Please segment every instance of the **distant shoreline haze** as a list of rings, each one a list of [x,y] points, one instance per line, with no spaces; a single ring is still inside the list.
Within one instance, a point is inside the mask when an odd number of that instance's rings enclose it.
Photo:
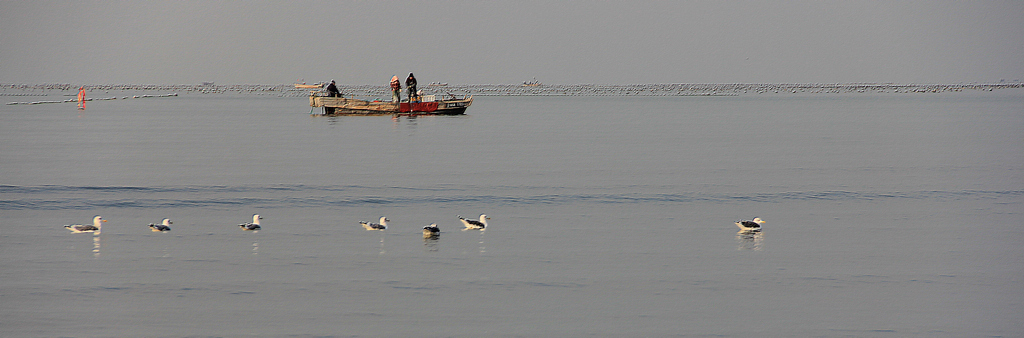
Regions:
[[[747,94],[796,93],[932,93],[969,91],[989,91],[1024,87],[1020,81],[994,83],[944,84],[848,83],[795,83],[791,84],[753,83],[681,83],[659,84],[542,84],[529,86],[520,84],[481,84],[425,85],[420,88],[426,93],[437,94],[491,96],[733,96]],[[292,97],[306,96],[316,89],[295,88],[294,84],[236,84],[220,85],[211,83],[167,85],[147,84],[0,84],[0,96],[18,96],[28,94],[44,94],[48,91],[72,91],[84,86],[87,92],[104,91],[154,91],[213,94],[219,93],[264,94],[275,93],[279,96]],[[339,89],[347,96],[388,96],[390,90],[385,82],[380,84],[338,85]]]

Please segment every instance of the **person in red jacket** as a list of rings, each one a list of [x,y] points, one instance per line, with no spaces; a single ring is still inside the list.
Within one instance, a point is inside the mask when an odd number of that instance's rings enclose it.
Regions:
[[[401,86],[399,79],[395,74],[391,80],[390,85],[392,92],[392,102],[400,102],[400,98]]]

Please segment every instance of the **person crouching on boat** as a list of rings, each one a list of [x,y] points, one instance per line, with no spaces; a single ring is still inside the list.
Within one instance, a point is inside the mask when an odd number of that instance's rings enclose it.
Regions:
[[[327,87],[328,96],[331,97],[341,97],[341,94],[336,85],[334,80],[333,79]]]
[[[392,90],[392,102],[400,102],[400,98],[401,86],[399,79],[395,74],[391,80],[390,85],[390,86]]]
[[[414,76],[411,72],[406,80],[406,84],[408,92],[409,100],[410,103],[413,102],[413,98],[417,96],[416,94],[417,92],[416,88],[417,84],[417,81]]]

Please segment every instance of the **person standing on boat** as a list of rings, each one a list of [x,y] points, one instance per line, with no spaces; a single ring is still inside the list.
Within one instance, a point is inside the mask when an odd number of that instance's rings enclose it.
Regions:
[[[81,86],[79,90],[77,98],[78,98],[78,109],[80,110],[84,110],[86,109],[85,100],[86,90],[85,92],[84,86]]]
[[[341,97],[341,94],[336,86],[335,81],[331,80],[330,84],[327,87],[328,96],[331,97]]]
[[[391,79],[390,86],[392,90],[392,102],[400,102],[400,98],[401,86],[399,79],[397,75],[393,75],[393,78]]]
[[[411,72],[406,80],[407,91],[408,89],[409,102],[413,102],[413,97],[418,96],[417,93],[416,87],[417,85],[417,81],[414,76]]]

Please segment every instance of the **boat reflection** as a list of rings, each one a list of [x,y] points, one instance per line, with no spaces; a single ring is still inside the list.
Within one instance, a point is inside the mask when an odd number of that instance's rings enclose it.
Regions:
[[[740,230],[742,231],[737,232],[736,238],[738,243],[738,247],[737,250],[749,250],[758,251],[762,250],[762,246],[764,238],[764,232],[758,231]]]
[[[328,124],[328,125],[333,126],[339,124],[339,118],[336,116],[329,116],[328,118],[327,116]]]

